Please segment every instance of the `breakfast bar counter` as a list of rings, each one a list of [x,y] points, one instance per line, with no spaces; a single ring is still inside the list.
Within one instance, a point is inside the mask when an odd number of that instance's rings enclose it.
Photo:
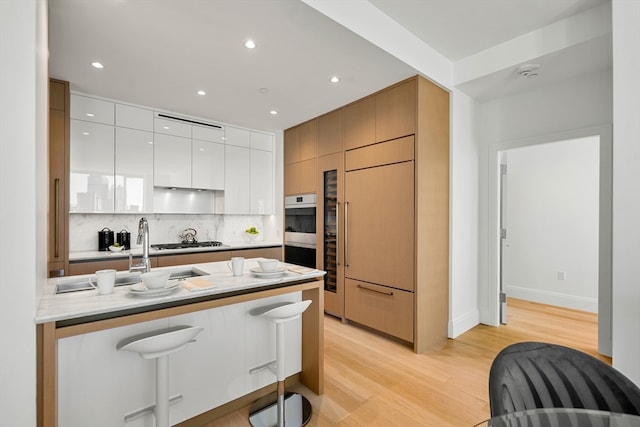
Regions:
[[[88,347],[92,337],[103,334],[98,342],[105,341],[104,334],[174,321],[182,322],[197,319],[209,321],[214,329],[251,328],[257,326],[244,318],[246,307],[292,296],[313,302],[302,316],[301,327],[301,360],[297,379],[316,394],[323,394],[323,271],[282,263],[280,265],[281,274],[255,274],[258,259],[246,259],[242,276],[233,276],[226,262],[218,262],[152,269],[157,270],[186,270],[196,272],[198,276],[167,284],[167,291],[149,295],[135,292],[135,285],[116,286],[112,294],[99,295],[97,288],[65,293],[56,293],[57,287],[72,282],[90,281],[91,275],[50,279],[42,291],[36,314],[38,349],[38,426],[57,426],[60,422],[60,387],[59,368],[64,365],[61,354],[76,354],[66,350],[76,338],[80,342],[79,348]],[[243,380],[248,384],[253,381],[253,388],[249,387],[250,393],[236,392],[226,404],[240,407],[270,392],[269,388],[256,386],[255,379]],[[221,311],[227,310],[219,320],[207,320]],[[221,323],[235,316],[236,320],[223,327]],[[126,276],[129,272],[118,272],[117,276]],[[239,346],[236,352],[249,351]],[[247,338],[244,345],[257,339]],[[109,343],[109,352],[116,343]],[[91,395],[95,390],[82,391]],[[198,342],[190,346],[197,350]],[[256,332],[248,330],[248,337]],[[215,412],[215,406],[206,409]],[[203,338],[201,348],[206,345]],[[238,354],[238,359],[246,356]],[[221,331],[220,345],[223,339]]]

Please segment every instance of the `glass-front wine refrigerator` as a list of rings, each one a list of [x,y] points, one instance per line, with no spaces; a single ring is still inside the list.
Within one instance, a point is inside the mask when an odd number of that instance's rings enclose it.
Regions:
[[[342,186],[342,155],[327,155],[319,159],[319,170],[321,175],[322,191],[322,196],[319,201],[321,209],[318,216],[322,218],[322,233],[321,256],[322,268],[326,271],[324,292],[325,312],[343,318],[344,312],[344,299],[343,282],[344,271],[341,262],[342,235],[341,212]]]

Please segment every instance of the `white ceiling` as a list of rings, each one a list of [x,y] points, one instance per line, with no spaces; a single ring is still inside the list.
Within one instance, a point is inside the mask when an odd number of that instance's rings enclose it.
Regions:
[[[298,0],[50,0],[50,76],[71,81],[72,90],[226,123],[270,131],[281,130],[328,111],[417,73],[413,68]],[[371,4],[453,62],[608,1],[601,0],[368,0]],[[605,40],[594,54],[593,48],[575,49],[565,57],[559,54],[547,59],[557,78],[567,78],[587,70],[610,65],[610,45]],[[495,75],[460,88],[470,95],[482,100],[516,91]],[[257,47],[250,51],[242,45],[248,37],[256,41]],[[106,68],[98,71],[89,65],[93,61],[101,61]],[[329,78],[334,75],[342,77],[339,84],[330,84]],[[195,94],[200,88],[208,93],[205,97]],[[269,110],[278,110],[278,115],[271,115]]]

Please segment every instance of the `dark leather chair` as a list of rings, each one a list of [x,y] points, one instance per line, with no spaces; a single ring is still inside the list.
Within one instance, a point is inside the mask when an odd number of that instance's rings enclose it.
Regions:
[[[577,350],[558,345],[536,342],[521,342],[506,347],[497,355],[492,364],[489,379],[489,392],[491,417],[515,412],[540,408],[579,408],[640,415],[640,389],[620,372],[603,362],[592,356]]]

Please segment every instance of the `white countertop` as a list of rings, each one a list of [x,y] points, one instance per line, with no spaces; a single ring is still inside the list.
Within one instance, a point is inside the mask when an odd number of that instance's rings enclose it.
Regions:
[[[234,277],[227,266],[227,261],[156,268],[152,270],[183,270],[189,268],[194,268],[210,274],[197,277],[212,283],[215,287],[194,291],[189,291],[180,286],[173,292],[168,295],[153,297],[135,295],[128,291],[132,286],[115,286],[113,294],[99,295],[97,290],[86,290],[59,294],[55,294],[57,283],[68,283],[90,279],[93,275],[83,275],[49,279],[42,291],[35,318],[36,323],[45,323],[53,321],[65,320],[132,309],[201,297],[203,296],[221,294],[254,288],[262,288],[266,286],[311,279],[323,277],[324,271],[281,263],[287,270],[283,275],[271,278],[260,278],[251,273],[252,268],[258,267],[257,258],[245,259],[243,276]],[[302,273],[290,271],[289,268],[295,268],[304,269]],[[127,272],[118,272],[117,276],[130,274]]]
[[[195,248],[169,249],[158,250],[150,247],[150,256],[200,252],[223,251],[227,250],[261,248],[267,247],[282,246],[283,242],[273,241],[259,241],[252,243],[245,241],[235,242],[224,243],[223,246],[215,246]],[[123,250],[118,252],[104,251],[93,251],[69,252],[69,261],[81,261],[102,259],[106,260],[109,259],[128,258],[130,253],[137,257],[141,256],[142,252],[142,247],[135,247],[130,250]]]

